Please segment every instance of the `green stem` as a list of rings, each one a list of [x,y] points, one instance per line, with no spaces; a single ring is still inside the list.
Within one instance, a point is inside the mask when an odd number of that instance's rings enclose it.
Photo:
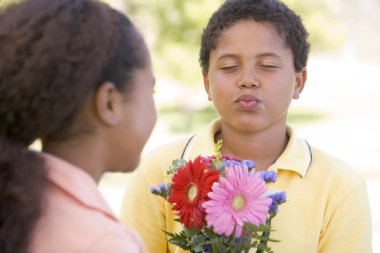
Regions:
[[[257,247],[259,248],[259,246],[264,245],[262,246],[267,246],[268,240],[260,240],[260,241]],[[262,233],[262,237],[264,238],[268,238],[269,240],[270,232],[271,231],[265,231]],[[271,214],[270,215],[267,222],[268,225],[271,226],[271,221],[275,215]],[[264,251],[260,249],[257,249],[256,253],[263,253]]]

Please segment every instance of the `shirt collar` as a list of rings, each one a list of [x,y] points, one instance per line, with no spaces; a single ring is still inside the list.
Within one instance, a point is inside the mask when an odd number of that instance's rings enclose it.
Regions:
[[[305,176],[308,170],[311,165],[312,159],[312,154],[311,149],[307,141],[296,137],[293,129],[289,126],[287,126],[287,133],[289,137],[288,143],[283,152],[272,166],[270,166],[269,170],[273,169],[274,170],[285,170],[292,171],[298,173],[301,177]]]
[[[287,133],[289,137],[289,141],[283,152],[272,166],[269,167],[268,170],[283,170],[292,171],[298,174],[302,177],[305,176],[311,164],[312,160],[312,155],[310,147],[308,143],[304,140],[297,138],[295,134],[293,129],[289,126],[287,126]],[[212,121],[208,127],[207,130],[198,134],[189,142],[187,147],[184,153],[184,160],[193,159],[199,155],[203,155],[207,156],[215,154],[214,138],[215,134],[220,130],[221,126],[220,119],[215,119],[217,120]]]
[[[95,180],[83,170],[64,160],[50,154],[45,153],[41,153],[41,155],[44,159],[48,180],[57,187],[84,206],[91,209],[95,209],[101,212],[113,220],[117,220],[107,203],[98,190]]]

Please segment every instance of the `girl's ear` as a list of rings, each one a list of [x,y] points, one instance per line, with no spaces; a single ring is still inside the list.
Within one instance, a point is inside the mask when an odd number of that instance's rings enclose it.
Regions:
[[[208,95],[208,100],[211,101],[212,101],[212,99],[210,89],[209,81],[207,73],[203,72],[202,71],[203,77],[203,81],[205,90]]]
[[[307,69],[305,68],[304,67],[301,71],[296,73],[296,84],[294,89],[293,98],[294,99],[298,99],[304,88],[307,78]]]
[[[94,101],[95,99],[95,111],[100,121],[109,126],[113,126],[117,124],[121,119],[121,112],[122,112],[120,107],[123,100],[122,94],[116,89],[115,85],[111,82],[105,82],[100,85],[95,94]]]

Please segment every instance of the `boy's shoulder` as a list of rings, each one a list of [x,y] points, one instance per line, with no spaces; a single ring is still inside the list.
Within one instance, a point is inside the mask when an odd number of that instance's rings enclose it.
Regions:
[[[320,149],[314,146],[310,146],[312,156],[312,160],[309,171],[308,173],[317,174],[322,177],[327,181],[330,180],[340,182],[352,183],[364,180],[357,170],[339,158]]]
[[[162,144],[156,147],[147,153],[143,158],[143,162],[152,161],[165,164],[171,164],[172,161],[176,159],[180,159],[185,148],[191,137],[192,136],[185,136],[164,144]]]
[[[326,166],[331,167],[333,167],[339,169],[348,169],[348,168],[352,169],[350,165],[349,165],[341,159],[319,148],[312,145],[310,145],[311,152],[312,156],[312,165],[313,163],[316,165],[326,167]]]
[[[163,182],[164,178],[163,175],[166,175],[166,171],[168,170],[172,163],[176,159],[180,159],[184,148],[190,137],[183,137],[168,143],[163,144],[152,149],[148,152],[144,154],[140,162],[139,166],[134,173],[135,175],[139,175],[145,178],[150,178],[149,180],[157,181],[157,177],[159,179],[158,182]]]
[[[148,152],[146,156],[149,157],[154,156],[158,156],[171,154],[179,156],[178,159],[180,158],[180,155],[185,148],[187,144],[192,136],[185,136],[164,144],[162,144],[156,147],[149,152]]]

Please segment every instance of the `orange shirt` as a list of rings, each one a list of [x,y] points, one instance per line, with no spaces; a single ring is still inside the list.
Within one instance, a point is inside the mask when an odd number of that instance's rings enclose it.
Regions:
[[[44,153],[42,155],[45,160],[45,164],[49,181],[46,193],[43,213],[38,222],[34,232],[31,244],[31,252],[36,253],[72,253],[89,252],[93,253],[108,252],[117,253],[121,252],[134,253],[145,253],[146,251],[141,238],[134,232],[123,227],[116,217],[112,213],[106,202],[99,192],[95,181],[84,171],[65,161],[51,155]]]

